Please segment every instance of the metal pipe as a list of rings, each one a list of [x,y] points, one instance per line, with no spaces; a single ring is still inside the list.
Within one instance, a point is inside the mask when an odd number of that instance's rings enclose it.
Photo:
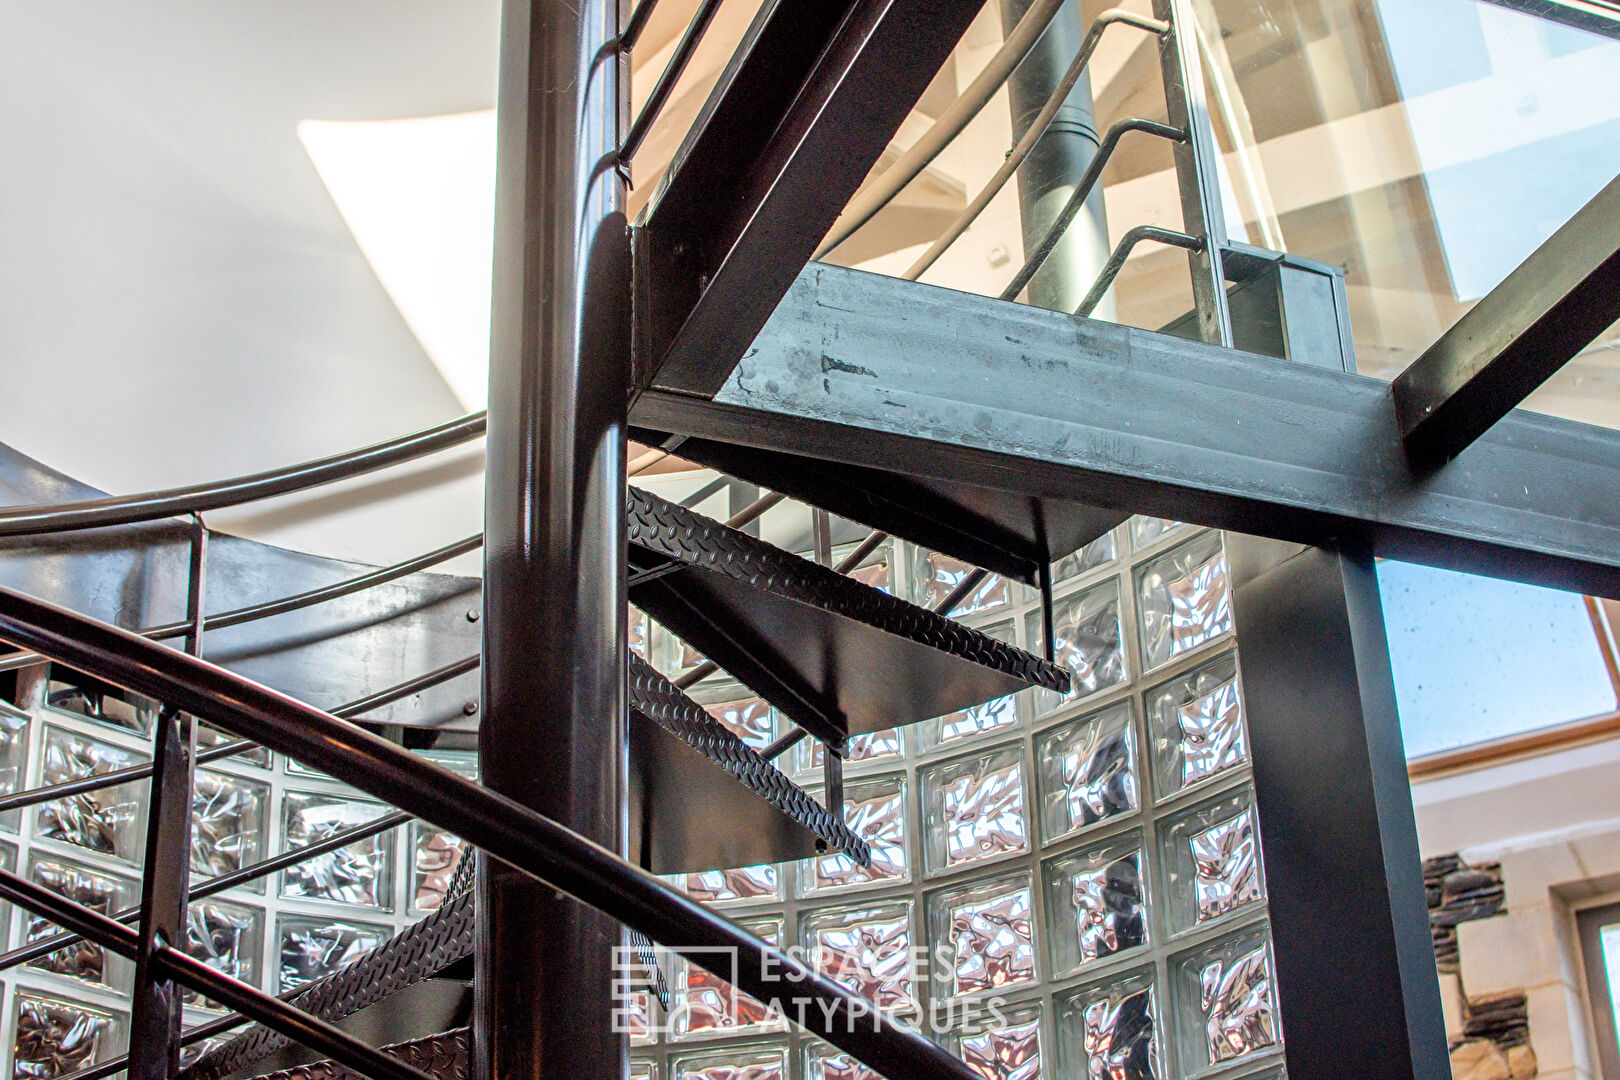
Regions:
[[[1043,106],[994,175],[937,240],[907,270],[903,276],[906,280],[917,280],[973,223],[1019,168],[1048,129],[1073,90],[1107,27],[1116,24],[1130,25],[1156,34],[1164,32],[1167,24],[1121,9],[1109,9],[1098,16],[1076,54]]]
[[[619,37],[618,44],[621,51],[628,52],[632,51],[651,18],[659,0],[642,0],[636,6]]]
[[[869,1001],[767,945],[724,918],[571,829],[494,790],[462,778],[375,735],[206,662],[170,650],[122,630],[10,590],[0,589],[0,637],[127,689],[172,704],[226,730],[249,737],[457,835],[486,854],[589,905],[725,977],[762,1002],[775,1005],[804,1026],[893,1080],[982,1080],[973,1070],[931,1041],[877,1013]],[[559,954],[576,966],[589,959],[585,941],[575,941]],[[550,1009],[576,1024],[582,1019],[577,1000]],[[528,1009],[547,1013],[546,1003],[530,999]],[[522,760],[532,770],[536,759],[531,753]],[[728,957],[741,958],[734,974]]]
[[[767,761],[775,760],[807,736],[807,732],[802,728],[795,727],[774,741],[760,753],[761,758]]]
[[[719,8],[722,0],[702,0],[667,63],[621,143],[618,155],[620,163],[627,163],[634,157],[685,70]]]
[[[1099,180],[1111,156],[1124,134],[1135,131],[1148,133],[1176,142],[1184,140],[1186,136],[1180,129],[1142,118],[1127,118],[1111,126],[1096,154],[1062,210],[1052,222],[1046,234],[1028,255],[1024,264],[1000,294],[1000,299],[1014,301],[1051,253]]]
[[[944,148],[976,117],[1041,37],[1065,0],[1036,0],[987,65],[923,135],[874,181],[857,193],[844,210],[838,222],[816,250],[812,258],[823,258],[862,227],[933,161]]]
[[[887,539],[889,534],[875,529],[865,540],[836,564],[833,568],[836,573],[847,574],[855,569]]]
[[[1084,299],[1080,304],[1075,313],[1082,316],[1088,316],[1110,287],[1135,245],[1142,240],[1150,240],[1196,252],[1203,246],[1203,240],[1182,232],[1152,225],[1137,225],[1126,231]]]
[[[787,496],[780,492],[771,492],[755,500],[743,509],[728,519],[725,523],[728,527],[742,529],[772,508],[784,501]]]
[[[935,605],[933,610],[940,614],[947,615],[969,597],[972,593],[989,574],[984,568],[972,568],[942,600]]]
[[[128,524],[234,506],[355,477],[459,445],[484,434],[486,413],[479,412],[412,434],[337,455],[241,477],[180,488],[61,504],[12,507],[0,510],[0,538]]]
[[[631,362],[631,264],[622,147],[629,65],[618,50],[620,0],[504,0],[497,105],[497,168],[486,483],[480,774],[489,794],[529,818],[554,821],[597,851],[625,852],[628,760],[625,700],[628,410]],[[493,859],[482,859],[477,872],[473,1037],[477,1080],[543,1080],[567,1074],[585,1080],[621,1080],[627,1070],[627,1037],[613,1030],[614,951],[624,934],[620,925]]]

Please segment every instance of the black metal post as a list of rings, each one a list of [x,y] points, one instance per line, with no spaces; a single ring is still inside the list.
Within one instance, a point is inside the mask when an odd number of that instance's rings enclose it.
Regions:
[[[195,727],[191,716],[165,705],[155,724],[153,767],[144,867],[139,939],[131,1023],[130,1080],[166,1080],[178,1071],[183,998],[179,988],[156,958],[166,947],[184,949],[187,942],[187,914],[192,792],[195,766]],[[185,638],[186,653],[201,656],[208,533],[200,516],[193,514],[186,615],[190,627]]]
[[[1088,75],[1082,74],[1046,131],[1017,172],[1022,236],[1026,252],[1033,249],[1045,236],[1098,151],[1099,142]],[[1028,287],[1029,303],[1055,310],[1074,311],[1108,256],[1108,236],[1102,189],[1099,183]],[[1059,9],[1043,35],[1007,81],[1015,141],[1027,131],[1063,78],[1085,35],[1079,0],[1070,0]],[[1035,0],[1000,0],[1002,24],[1010,33]]]
[[[1227,533],[1234,604],[1287,1063],[1290,1077],[1341,1076],[1344,1032],[1358,1032],[1357,1076],[1366,1080],[1445,1080],[1450,1069],[1411,798],[1372,556]]]
[[[504,0],[499,80],[496,221],[488,445],[480,762],[484,784],[619,853],[625,846],[626,411],[629,382],[629,237],[616,152],[627,67],[613,44],[621,22],[616,0]],[[537,1080],[565,1075],[590,1080],[620,1080],[627,1066],[626,1038],[612,1030],[612,960],[622,932],[616,922],[490,858],[478,866],[474,1040],[479,1080]]]

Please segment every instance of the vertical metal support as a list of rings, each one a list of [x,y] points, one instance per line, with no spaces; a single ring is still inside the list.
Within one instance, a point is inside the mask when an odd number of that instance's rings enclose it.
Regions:
[[[192,791],[195,763],[195,730],[192,718],[165,705],[155,723],[154,756],[143,878],[139,947],[131,1016],[130,1080],[166,1080],[178,1070],[183,999],[180,987],[162,971],[154,969],[154,953],[169,946],[184,950],[187,943],[186,897],[188,892]],[[186,611],[189,626],[184,647],[190,655],[200,655],[204,625],[207,531],[200,516],[193,515]]]
[[[1022,236],[1026,254],[1043,240],[1100,147],[1088,74],[1082,74],[1048,127],[1017,172]],[[1102,185],[1097,185],[1080,213],[1028,285],[1029,303],[1054,310],[1075,311],[1110,254]],[[1008,80],[1013,140],[1021,138],[1060,82],[1085,37],[1079,0],[1070,0],[1060,8],[1037,43]],[[1010,31],[1026,13],[1034,0],[1000,0],[1002,26]]]
[[[1038,584],[1043,631],[1044,655],[1048,662],[1056,663],[1055,645],[1053,588],[1051,564],[1043,559],[1038,566]]]
[[[1444,1080],[1451,1075],[1409,785],[1375,571],[1371,555],[1316,548],[1227,533],[1233,595],[1288,1073],[1301,1078],[1342,1074],[1345,1031],[1358,1033],[1357,1075],[1364,1080]]]
[[[812,544],[814,561],[820,565],[829,567],[833,565],[831,530],[831,516],[826,510],[819,508],[811,508],[812,524]]]
[[[1227,238],[1219,184],[1217,154],[1210,121],[1200,56],[1197,47],[1195,14],[1190,0],[1153,0],[1154,14],[1171,28],[1159,38],[1161,68],[1170,124],[1187,132],[1189,137],[1173,149],[1183,216],[1183,231],[1204,241],[1201,250],[1189,252],[1189,265],[1201,340],[1231,348],[1233,340],[1227,301],[1222,248]]]
[[[504,0],[498,98],[497,181],[489,402],[480,766],[484,783],[616,852],[625,851],[626,416],[630,375],[630,257],[617,139],[626,118],[627,62],[613,44],[622,18],[618,0]],[[621,929],[616,922],[490,859],[478,861],[474,1042],[479,1080],[621,1080],[627,1067],[626,1038],[614,1031],[611,987]]]

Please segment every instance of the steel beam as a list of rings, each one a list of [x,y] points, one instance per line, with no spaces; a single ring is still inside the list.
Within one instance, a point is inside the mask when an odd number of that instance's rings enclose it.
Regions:
[[[1402,436],[1410,456],[1419,467],[1436,467],[1457,456],[1620,317],[1620,180],[1617,176],[1397,377],[1392,388]]]
[[[626,845],[625,576],[625,405],[629,380],[629,245],[622,176],[615,163],[623,113],[624,64],[614,47],[620,6],[612,0],[506,0],[503,11],[498,110],[496,219],[488,445],[480,767],[482,783],[619,854]],[[612,1021],[613,950],[622,940],[619,924],[494,859],[478,860],[474,1071],[481,1080],[537,1080],[565,1075],[588,1080],[622,1080],[628,1047]]]
[[[717,390],[980,9],[972,0],[766,0],[672,162],[637,235],[637,384],[708,395]]]
[[[1513,414],[1484,435],[1466,457],[1431,475],[1415,475],[1404,456],[1387,384],[1375,380],[842,268],[817,265],[806,268],[736,373],[712,403],[668,394],[645,394],[634,407],[634,422],[656,429],[1046,498],[1064,499],[1313,544],[1357,538],[1376,554],[1616,598],[1620,588],[1620,432],[1529,414]]]

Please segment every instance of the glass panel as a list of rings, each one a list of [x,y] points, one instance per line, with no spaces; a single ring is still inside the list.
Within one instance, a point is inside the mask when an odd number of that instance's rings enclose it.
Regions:
[[[186,952],[218,971],[253,985],[258,985],[259,957],[262,949],[264,916],[261,910],[210,898],[190,903],[187,907],[188,938]],[[188,1004],[217,1009],[221,1007],[190,990],[184,990],[184,999]]]
[[[1043,865],[1049,922],[1047,938],[1053,971],[1060,974],[1143,945],[1148,941],[1147,894],[1141,834],[1134,834],[1052,860]]]
[[[9,947],[11,940],[12,913],[13,907],[9,902],[0,901],[0,942]],[[17,867],[18,849],[14,844],[0,843],[0,867],[9,872],[15,872]]]
[[[278,922],[278,987],[282,992],[318,979],[354,961],[389,938],[390,930],[385,927],[366,924],[341,922],[329,918],[283,915]]]
[[[116,1055],[121,1048],[122,1024],[120,1018],[76,1003],[69,1003],[19,991],[17,995],[13,1069],[14,1080],[53,1080],[70,1075]]]
[[[1165,1077],[1156,1030],[1155,995],[1151,970],[1144,970],[1063,994],[1055,1001],[1060,1052],[1067,1076],[1114,1080],[1160,1080]]]
[[[31,725],[28,717],[0,709],[0,795],[13,794],[21,790],[25,781]],[[20,826],[20,810],[0,814],[0,828],[16,833]]]
[[[1236,657],[1227,653],[1176,679],[1149,690],[1145,696],[1153,749],[1155,780],[1161,799],[1248,760]]]
[[[1227,570],[1219,532],[1206,533],[1138,568],[1136,578],[1142,650],[1145,666],[1152,668],[1232,629]]]
[[[1062,582],[1115,559],[1119,553],[1114,531],[1110,531],[1077,551],[1055,562],[1052,567],[1052,579],[1054,583]]]
[[[934,978],[940,996],[958,996],[1003,988],[1035,980],[1036,974],[1031,888],[1027,877],[1021,876],[973,885],[933,895],[929,901],[929,921],[935,965]]]
[[[1129,528],[1133,550],[1141,551],[1169,535],[1176,530],[1184,527],[1182,523],[1163,518],[1135,516],[1130,519]]]
[[[1139,801],[1134,731],[1130,703],[1122,703],[1055,728],[1037,738],[1036,756],[1043,834],[1048,842],[1104,820],[1136,811]]]
[[[681,1007],[675,1019],[675,1028],[678,1035],[688,1035],[729,1033],[766,1023],[767,1008],[754,998],[735,989],[731,983],[690,961],[686,961]],[[779,919],[739,924],[751,933],[774,947],[782,943],[782,924]],[[781,1027],[781,1021],[774,1021],[772,1026]]]
[[[392,831],[386,833],[361,840],[329,853],[318,855],[282,872],[281,895],[285,897],[315,899],[393,910]],[[339,831],[366,823],[391,812],[389,807],[324,793],[290,791],[285,794],[283,820],[286,846],[289,850],[305,847]]]
[[[749,746],[757,750],[762,750],[770,745],[774,738],[774,725],[770,706],[760,698],[750,697],[741,699],[708,703],[704,703],[704,708],[724,726]]]
[[[929,869],[935,871],[970,862],[1028,849],[1024,807],[1024,786],[1020,751],[1014,747],[975,757],[961,759],[925,770],[922,778],[926,828],[926,852]]]
[[[870,587],[886,593],[893,594],[893,568],[894,540],[885,541],[875,550],[865,558],[860,566],[849,571],[848,576]],[[833,547],[833,565],[840,563],[859,544],[844,544]]]
[[[676,1080],[784,1080],[786,1073],[786,1054],[784,1050],[751,1048],[745,1051],[689,1057],[677,1060],[671,1069]]]
[[[806,946],[814,951],[816,966],[822,973],[883,1008],[909,1008],[915,1005],[909,906],[902,904],[868,908],[823,909],[805,917],[803,931]]]
[[[1160,823],[1166,882],[1166,910],[1170,926],[1177,931],[1200,925],[1264,899],[1254,812],[1247,792],[1240,792],[1200,805]]]
[[[444,899],[451,880],[466,850],[464,842],[454,835],[423,822],[413,822],[412,829],[414,858],[411,908],[420,911],[436,910]]]
[[[1040,1054],[1040,1023],[1037,1016],[1009,1020],[1005,1025],[960,1039],[960,1053],[965,1063],[988,1080],[1038,1080],[1042,1076]]]
[[[631,606],[628,610],[627,639],[628,647],[640,657],[646,658],[648,654],[648,620],[646,615],[637,608]]]
[[[845,821],[849,827],[869,843],[872,864],[864,869],[844,854],[835,854],[808,861],[804,874],[807,891],[835,889],[880,881],[902,881],[908,876],[905,828],[905,792],[903,778],[892,776],[848,784],[845,789]]]
[[[264,840],[269,794],[268,785],[205,769],[196,772],[192,803],[191,873],[206,877],[213,877],[239,870],[264,858]],[[261,879],[245,887],[262,892],[265,885]]]
[[[917,548],[913,552],[913,599],[916,604],[934,611],[974,568],[971,564],[940,553]],[[1005,606],[1011,599],[1010,582],[998,575],[990,574],[947,615],[955,619]]]
[[[1127,676],[1125,658],[1121,645],[1119,579],[1111,579],[1056,600],[1054,604],[1055,662],[1071,671],[1072,683],[1068,696],[1061,696],[1046,690],[1036,691],[1044,713],[1061,704],[1124,682]],[[1044,630],[1040,612],[1036,610],[1026,615],[1026,635],[1031,651],[1039,653],[1044,646]]]
[[[1205,945],[1171,960],[1171,978],[1175,987],[1178,1056],[1184,1074],[1194,1074],[1205,1067],[1246,1057],[1280,1042],[1269,942],[1263,929],[1257,928]]]
[[[140,900],[140,887],[137,882],[68,860],[36,852],[31,855],[30,877],[33,882],[65,898],[109,917],[123,910],[137,906]],[[31,962],[29,966],[93,984],[127,988],[133,973],[133,964],[93,943],[81,940],[41,959]],[[60,927],[46,919],[30,916],[28,920],[27,940],[33,941],[60,933]]]
[[[47,701],[50,707],[66,712],[77,714],[138,735],[150,735],[155,708],[149,700],[126,701],[114,694],[97,689],[57,681],[53,679],[50,684]]]
[[[143,857],[146,781],[137,781],[106,789],[80,794],[41,805],[36,811],[35,832],[38,836],[74,845],[135,864]],[[51,726],[46,727],[41,773],[42,785],[52,785],[106,773],[144,763],[148,756]]]
[[[196,736],[199,749],[204,749],[230,742],[240,741],[238,737],[222,731],[207,724],[198,722],[196,726]],[[261,746],[255,746],[225,759],[233,764],[246,764],[262,768],[269,768],[272,763],[271,752]]]
[[[805,1075],[807,1080],[885,1080],[881,1075],[867,1067],[851,1055],[818,1042],[807,1049]]]
[[[897,728],[852,737],[848,740],[846,764],[863,762],[898,756],[902,749],[902,730]],[[806,739],[800,743],[800,771],[818,771],[823,768],[825,759],[824,747],[818,740]]]
[[[632,1080],[656,1080],[657,1072],[657,1067],[655,1062],[631,1060],[629,1067],[629,1074]]]
[[[776,899],[780,896],[777,866],[766,864],[759,866],[710,871],[688,874],[676,879],[678,885],[692,898],[710,903],[739,900],[755,900]]]
[[[1017,723],[1018,715],[1015,696],[1009,695],[936,718],[923,725],[924,749],[931,749],[942,744],[1009,727]]]

